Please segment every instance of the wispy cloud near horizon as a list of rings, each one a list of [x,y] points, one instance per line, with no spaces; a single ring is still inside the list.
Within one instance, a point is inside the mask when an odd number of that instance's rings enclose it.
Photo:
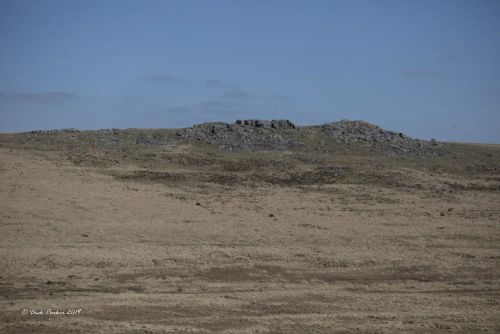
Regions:
[[[44,92],[22,93],[6,93],[0,92],[0,100],[11,102],[32,103],[55,104],[59,104],[71,102],[83,99],[82,97],[76,94],[67,92],[53,91],[49,92]]]
[[[237,89],[239,86],[237,84],[227,83],[217,79],[207,79],[205,82],[205,86],[209,88],[231,89]]]

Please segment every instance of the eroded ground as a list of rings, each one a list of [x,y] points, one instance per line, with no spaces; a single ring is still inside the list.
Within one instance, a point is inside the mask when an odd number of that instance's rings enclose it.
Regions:
[[[272,173],[262,164],[245,171],[235,162],[222,165],[202,161],[194,169],[191,162],[166,164],[161,168],[152,160],[150,168],[122,162],[106,167],[80,165],[47,152],[1,147],[0,152],[0,332],[11,333],[397,333],[500,332],[500,201],[498,173],[459,176],[403,167],[387,171],[385,180],[370,176],[336,182],[323,174],[304,170],[291,175],[303,181],[295,182],[286,176],[286,163]],[[80,315],[21,315],[21,309],[82,309]],[[177,147],[171,152],[189,159],[189,148]]]

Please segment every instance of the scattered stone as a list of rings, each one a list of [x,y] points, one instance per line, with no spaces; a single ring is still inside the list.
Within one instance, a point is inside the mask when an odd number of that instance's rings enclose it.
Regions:
[[[75,128],[68,128],[67,129],[63,129],[43,130],[38,130],[30,131],[31,134],[42,135],[62,134],[69,133],[75,133],[79,132],[79,130]]]
[[[195,125],[191,128],[184,129],[177,133],[176,135],[187,140],[194,140],[210,144],[216,144],[220,150],[234,151],[249,150],[258,150],[281,151],[299,148],[305,146],[305,144],[294,139],[289,136],[289,131],[295,131],[299,128],[287,120],[274,120],[270,121],[260,120],[238,120],[232,124],[221,122],[211,122]]]
[[[23,135],[26,142],[47,140],[52,143],[59,143],[84,141],[96,145],[118,145],[127,144],[160,146],[195,142],[212,145],[222,151],[238,152],[243,151],[283,151],[314,150],[320,152],[327,152],[333,143],[338,146],[358,145],[391,155],[404,156],[431,156],[440,155],[444,144],[435,140],[427,141],[412,138],[400,132],[390,131],[366,122],[345,120],[316,126],[309,126],[299,127],[288,120],[267,120],[250,119],[246,120],[238,120],[234,123],[216,122],[209,122],[182,129],[152,129],[147,131],[136,129],[107,129],[95,131],[80,131],[76,129],[68,129],[28,132]],[[106,162],[106,157],[95,157],[109,164],[118,163],[111,161]],[[92,157],[83,157],[88,160]]]
[[[269,213],[269,217],[272,217],[270,218],[275,217],[275,215],[271,213],[270,215]]]
[[[348,145],[355,143],[359,143],[365,146],[377,148],[377,150],[398,155],[409,155],[420,156],[428,153],[435,154],[436,147],[441,145],[435,141],[433,142],[427,142],[422,140],[414,139],[400,132],[389,131],[375,125],[362,121],[357,121],[344,120],[337,122],[324,124],[321,128],[324,133],[338,143]]]
[[[274,120],[270,121],[262,120],[238,120],[237,119],[236,124],[240,125],[253,127],[257,128],[272,129],[280,130],[297,129],[297,127],[293,123],[288,120]]]
[[[152,136],[141,136],[137,138],[135,144],[138,145],[171,145],[176,143],[176,141],[164,137],[157,134],[156,134]]]

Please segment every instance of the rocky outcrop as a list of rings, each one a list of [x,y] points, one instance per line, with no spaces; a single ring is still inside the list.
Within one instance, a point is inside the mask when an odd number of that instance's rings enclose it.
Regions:
[[[274,120],[270,121],[260,120],[238,120],[232,124],[221,122],[210,122],[196,125],[191,128],[183,129],[177,133],[178,138],[193,139],[210,144],[216,144],[220,149],[233,151],[244,150],[274,150],[278,151],[289,150],[306,145],[290,136],[289,131],[298,129],[293,123],[287,120]]]
[[[411,155],[423,155],[429,152],[434,152],[439,145],[436,141],[429,142],[412,138],[400,132],[389,131],[375,125],[362,121],[357,121],[343,120],[338,122],[328,123],[321,126],[322,132],[328,137],[336,141],[337,143],[350,145],[356,143],[366,146],[374,147],[379,150],[385,151],[389,153]]]
[[[270,129],[282,130],[297,129],[297,127],[293,123],[288,120],[273,120],[269,121],[265,120],[237,120],[235,124],[245,126],[253,127],[257,128]]]
[[[79,131],[75,129],[68,129],[44,131],[33,131],[25,134],[25,141],[32,141],[46,140],[57,143],[83,140],[95,142],[100,145],[132,144],[139,145],[170,145],[178,143],[191,143],[195,142],[212,145],[222,150],[229,151],[279,151],[312,150],[322,152],[344,147],[348,152],[352,146],[365,147],[370,150],[381,152],[391,155],[406,156],[422,156],[439,154],[443,144],[434,140],[426,141],[412,138],[402,133],[386,130],[378,126],[362,121],[354,121],[346,120],[315,126],[298,127],[289,120],[264,120],[251,119],[247,120],[238,120],[234,123],[216,122],[209,122],[195,125],[191,127],[177,130],[173,129],[112,129],[93,131]]]
[[[43,130],[34,130],[29,132],[30,134],[39,135],[49,135],[60,134],[75,133],[79,132],[79,130],[74,128],[65,128],[67,129],[63,129]]]

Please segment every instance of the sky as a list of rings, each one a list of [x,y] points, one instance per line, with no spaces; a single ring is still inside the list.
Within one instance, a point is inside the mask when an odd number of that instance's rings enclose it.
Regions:
[[[422,139],[494,143],[500,143],[500,1],[496,0],[370,0],[306,1],[252,0],[110,1],[0,0],[0,132],[13,132],[39,129],[76,128],[80,129],[185,127],[208,121],[233,122],[237,119],[288,119],[299,125],[321,124],[344,119],[363,120]]]

